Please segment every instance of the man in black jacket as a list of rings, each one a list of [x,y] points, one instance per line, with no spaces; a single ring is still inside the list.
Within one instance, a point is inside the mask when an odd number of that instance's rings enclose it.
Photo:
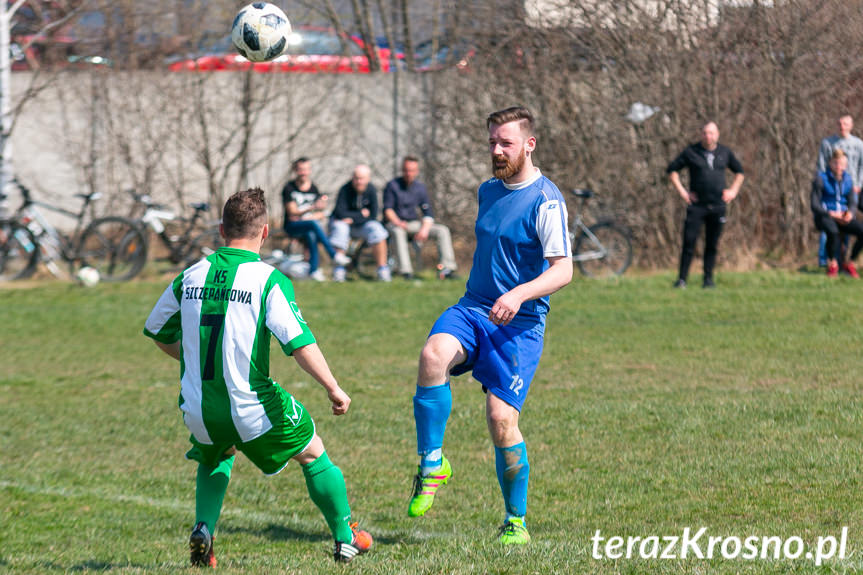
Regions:
[[[683,241],[678,279],[673,286],[684,289],[702,223],[705,226],[704,271],[703,288],[714,288],[713,271],[717,254],[718,243],[726,217],[726,207],[737,195],[744,179],[743,166],[730,149],[718,143],[719,131],[715,122],[708,122],[702,127],[700,142],[690,145],[675,159],[670,163],[667,169],[671,182],[681,197],[688,204],[683,234]],[[689,169],[689,190],[682,185],[679,173],[684,167]],[[730,187],[726,187],[725,169],[731,170],[735,175]]]
[[[330,230],[330,242],[338,254],[344,254],[352,237],[364,239],[371,248],[377,264],[377,276],[380,281],[391,282],[391,272],[387,264],[387,247],[386,240],[389,234],[378,219],[378,192],[375,186],[370,183],[371,171],[368,165],[360,164],[355,167],[351,180],[341,187],[338,194],[335,207],[331,215]],[[338,265],[333,272],[334,281],[344,281],[346,272],[344,267]]]

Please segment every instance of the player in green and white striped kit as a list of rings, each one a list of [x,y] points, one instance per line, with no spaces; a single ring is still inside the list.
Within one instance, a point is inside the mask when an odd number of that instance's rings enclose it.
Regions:
[[[369,549],[373,538],[352,523],[343,474],[329,459],[310,415],[302,405],[269,376],[270,334],[276,337],[284,353],[288,354],[326,390],[335,416],[346,413],[352,400],[341,390],[297,305],[291,282],[279,271],[260,260],[259,251],[269,232],[264,192],[258,188],[235,193],[224,205],[221,230],[227,245],[181,273],[163,293],[147,320],[144,331],[163,351],[180,362],[181,386],[179,405],[193,445],[185,456],[198,462],[195,526],[190,537],[191,564],[215,567],[213,539],[236,452],[241,451],[268,476],[279,473],[292,458],[301,465],[311,499],[321,509],[335,540],[334,559],[346,562]]]

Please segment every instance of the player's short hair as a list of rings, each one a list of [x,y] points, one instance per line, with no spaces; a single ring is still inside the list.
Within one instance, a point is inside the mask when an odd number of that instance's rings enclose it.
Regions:
[[[417,156],[411,155],[405,155],[403,158],[402,162],[403,164],[407,162],[419,163],[419,159]]]
[[[310,162],[309,158],[304,156],[303,156],[296,159],[292,162],[291,167],[292,171],[296,172],[300,163],[306,163]]]
[[[839,148],[835,148],[832,153],[831,156],[831,160],[839,160],[845,158],[846,156],[845,152],[841,149]]]
[[[234,193],[226,202],[222,214],[222,227],[224,236],[228,240],[235,239],[252,238],[256,237],[267,222],[267,204],[264,191],[260,187],[256,187]]]
[[[529,138],[535,135],[535,123],[533,115],[526,107],[520,106],[514,106],[491,113],[487,118],[487,127],[494,125],[501,125],[512,122],[519,122],[522,130]]]

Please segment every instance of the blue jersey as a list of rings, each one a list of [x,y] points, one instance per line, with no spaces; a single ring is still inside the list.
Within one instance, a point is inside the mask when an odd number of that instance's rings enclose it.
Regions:
[[[535,176],[520,184],[508,185],[498,179],[491,179],[480,185],[478,192],[478,212],[475,230],[477,245],[465,294],[459,303],[487,315],[498,298],[518,285],[531,281],[543,273],[549,266],[546,258],[561,256],[572,257],[565,202],[558,188],[537,169]],[[545,317],[549,308],[549,296],[524,302],[510,325],[544,333]]]

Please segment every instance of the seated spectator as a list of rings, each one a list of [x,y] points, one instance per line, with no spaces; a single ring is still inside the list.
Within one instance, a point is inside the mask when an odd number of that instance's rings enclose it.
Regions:
[[[282,197],[285,211],[284,230],[290,237],[302,239],[309,249],[309,276],[316,281],[325,281],[324,273],[319,268],[318,243],[322,246],[336,265],[345,265],[351,261],[346,255],[337,253],[329,241],[321,226],[321,222],[326,218],[327,196],[321,194],[311,179],[311,164],[308,158],[302,157],[293,162],[292,167],[295,178],[287,183],[282,190]]]
[[[377,276],[380,281],[391,282],[391,272],[387,264],[387,249],[386,240],[389,234],[381,223],[377,221],[378,211],[377,189],[370,183],[371,171],[367,165],[361,164],[355,167],[351,180],[340,188],[335,207],[331,215],[330,230],[330,241],[339,256],[344,256],[351,238],[362,238],[371,247],[377,266]],[[334,281],[345,281],[346,271],[344,266],[340,265],[334,269]]]
[[[441,277],[454,277],[456,263],[449,229],[444,225],[435,222],[426,187],[418,178],[419,172],[419,162],[416,157],[407,156],[403,159],[402,176],[391,180],[385,187],[383,201],[384,217],[388,230],[393,234],[400,273],[406,278],[413,277],[413,270],[408,243],[411,239],[421,244],[431,236],[437,241]]]
[[[828,163],[834,149],[838,148],[845,152],[848,164],[845,171],[851,176],[855,194],[859,196],[863,182],[863,141],[851,133],[854,126],[853,119],[850,114],[843,113],[837,120],[837,133],[822,140],[819,147],[818,159],[816,165],[816,173],[828,171]],[[819,254],[819,265],[823,267],[827,265],[826,248],[826,234],[822,233],[820,237]],[[844,249],[843,245],[836,249]]]
[[[828,259],[827,266],[827,276],[836,278],[840,267],[852,277],[859,278],[858,273],[853,262],[863,247],[863,224],[853,218],[858,201],[857,196],[854,192],[852,178],[845,170],[847,163],[846,153],[837,148],[832,153],[829,163],[829,169],[818,173],[813,181],[811,197],[811,207],[816,228],[827,235],[826,251]],[[842,234],[852,235],[857,237],[849,258],[843,262],[837,262],[835,256]]]

